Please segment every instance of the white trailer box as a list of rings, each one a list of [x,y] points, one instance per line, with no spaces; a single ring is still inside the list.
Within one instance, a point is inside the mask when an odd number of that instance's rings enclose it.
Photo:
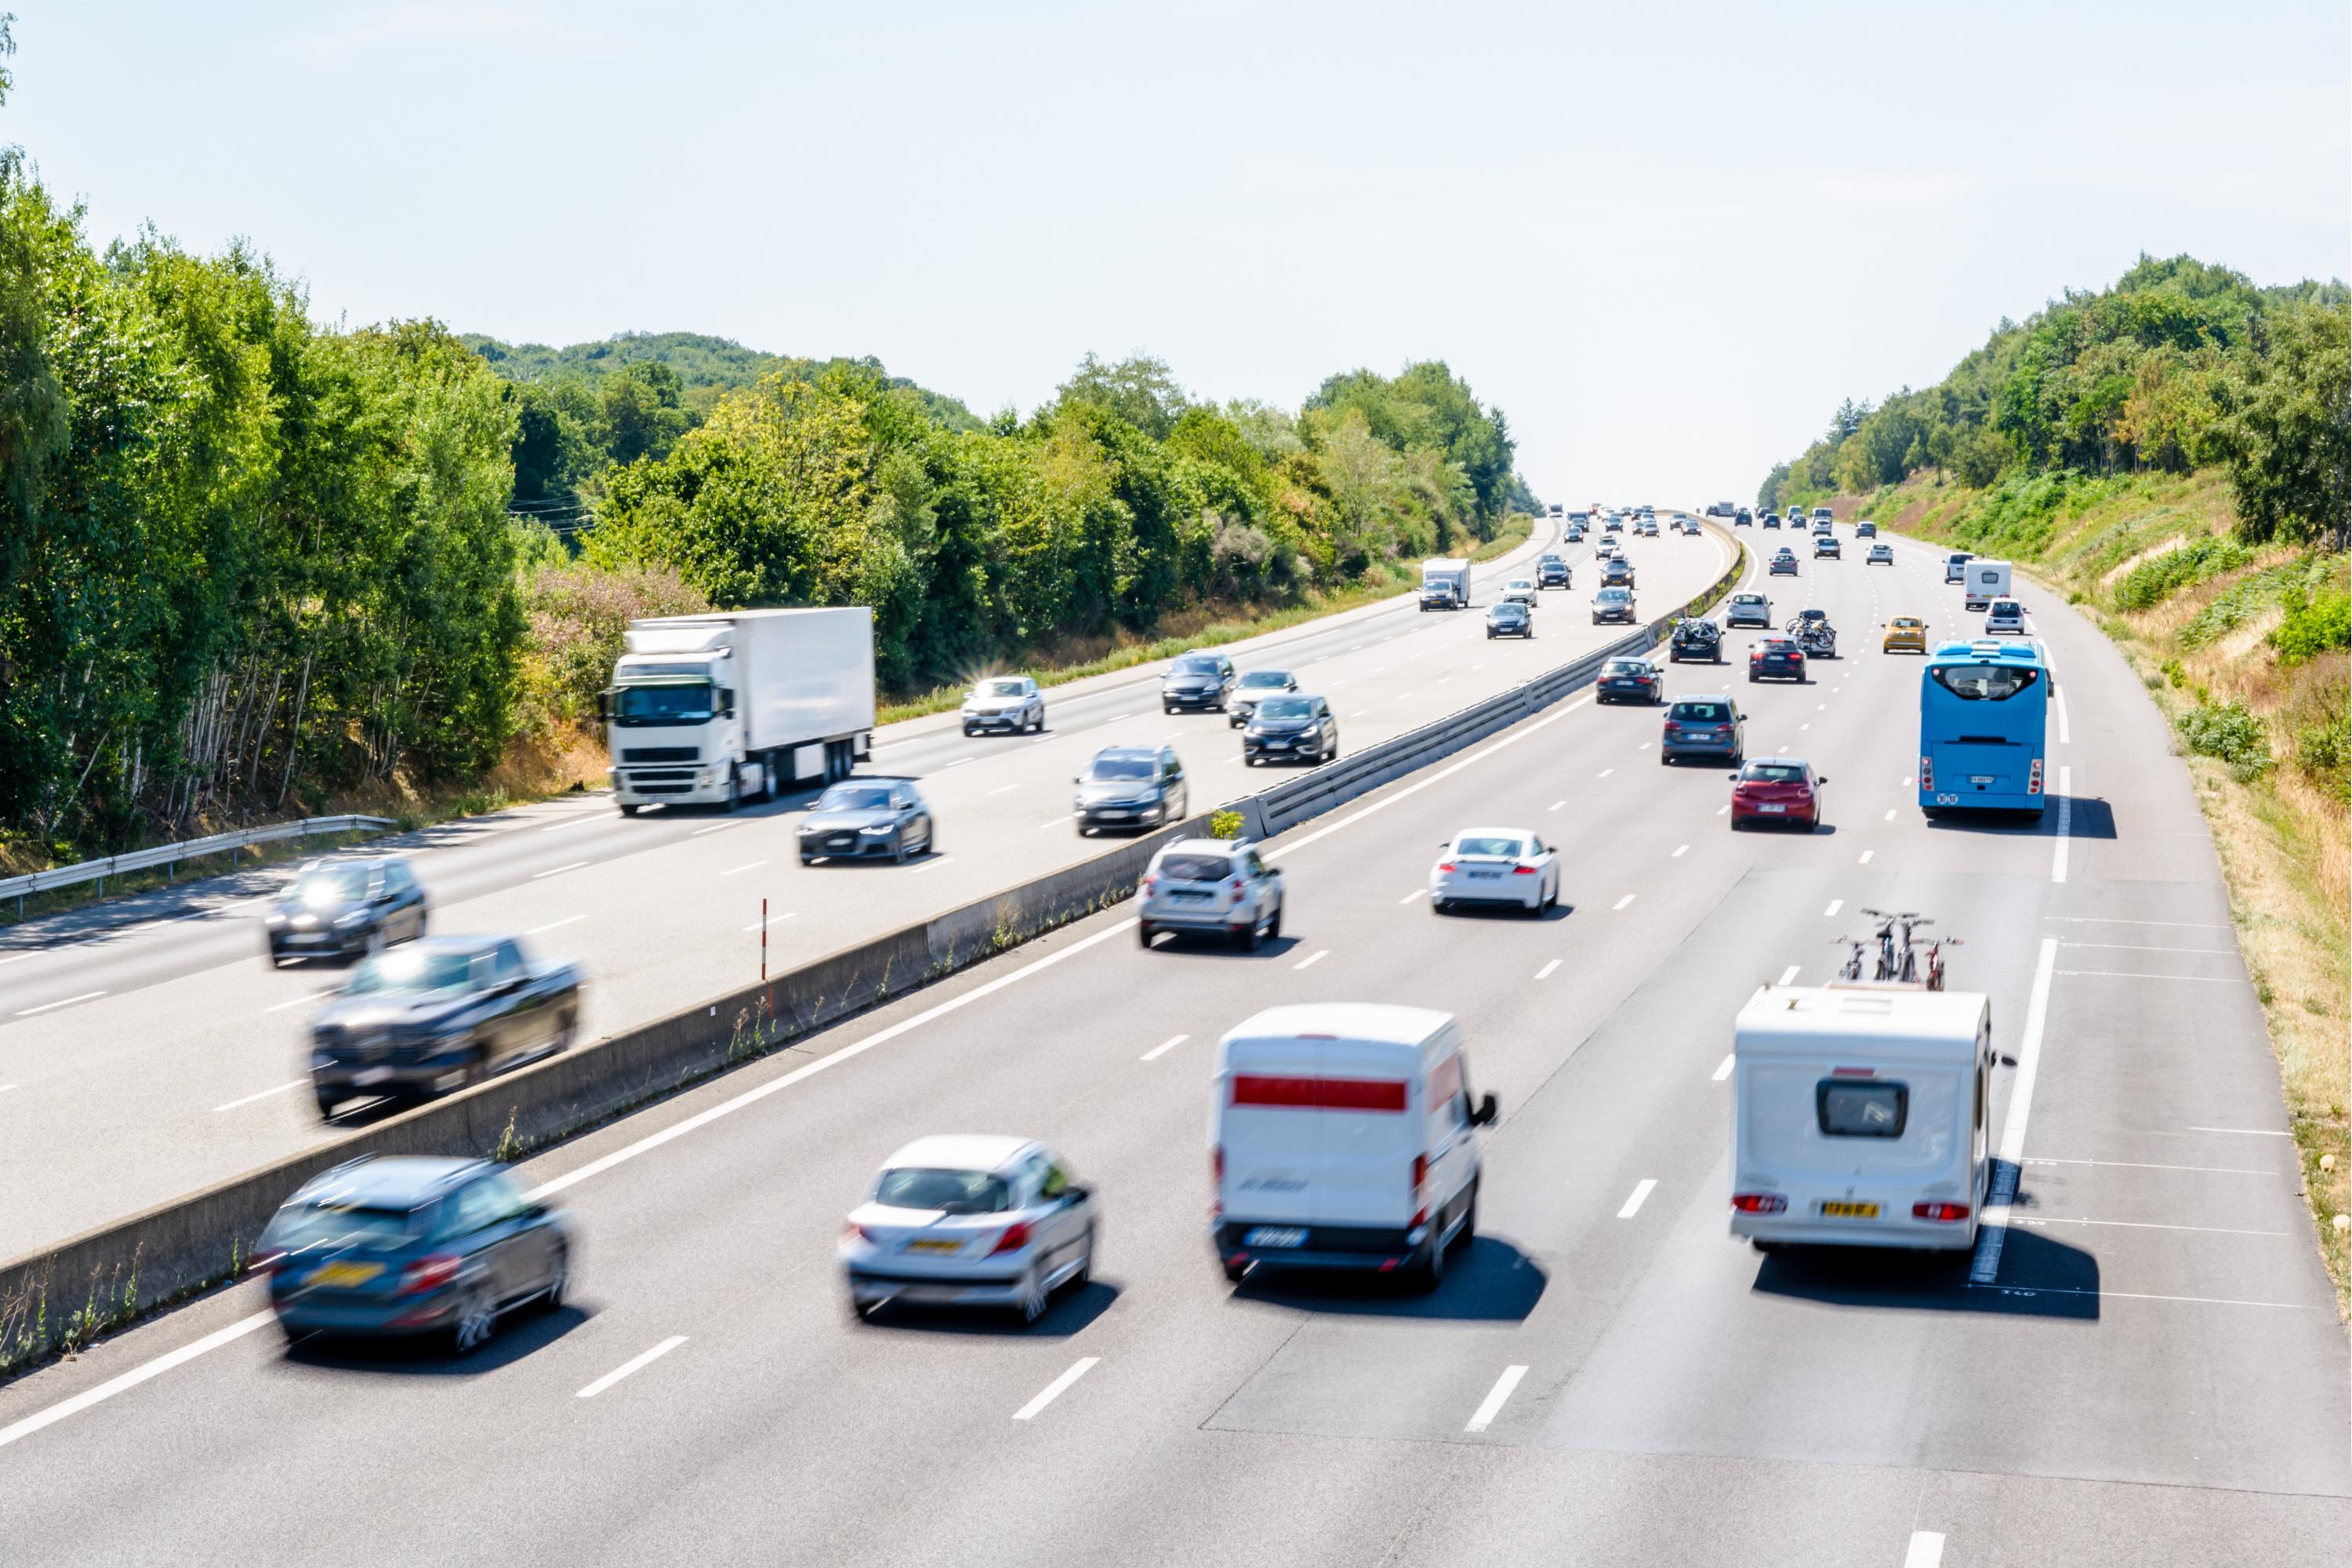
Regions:
[[[1742,1008],[1736,1024],[1731,1232],[1766,1248],[1793,1243],[1952,1250],[1973,1247],[1990,1173],[1986,1130],[1988,1078],[1993,1062],[1988,1001],[1982,994],[1877,985],[1798,987],[1767,985]]]
[[[2012,590],[2012,570],[2010,563],[1977,559],[1968,561],[1964,565],[1965,607],[1970,611],[1984,610],[1994,599],[2011,596]]]
[[[604,703],[615,797],[625,815],[648,804],[724,804],[774,795],[793,784],[843,778],[871,748],[875,692],[871,610],[864,607],[751,610],[647,619],[632,623]]]
[[[1461,558],[1435,558],[1424,562],[1420,608],[1465,608],[1469,605],[1470,585],[1470,562]]]

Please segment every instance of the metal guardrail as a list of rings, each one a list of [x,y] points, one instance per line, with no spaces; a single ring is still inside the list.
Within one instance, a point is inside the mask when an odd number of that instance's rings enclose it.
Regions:
[[[180,861],[272,841],[396,826],[390,819],[355,815],[310,818],[180,841],[0,880],[0,898],[16,898],[21,917],[25,899],[32,894],[95,880],[102,892],[106,878],[162,866],[170,876]]]

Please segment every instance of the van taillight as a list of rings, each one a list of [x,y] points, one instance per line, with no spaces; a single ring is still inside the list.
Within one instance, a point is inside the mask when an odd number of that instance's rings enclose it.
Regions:
[[[2029,774],[2028,794],[2037,795],[2042,793],[2043,778],[2043,759],[2036,758],[2032,763]]]
[[[1221,1143],[1213,1147],[1212,1165],[1213,1171],[1213,1181],[1221,1187],[1224,1176],[1225,1165],[1224,1153]]]
[[[1940,1202],[1924,1202],[1913,1205],[1912,1213],[1914,1219],[1942,1223],[1954,1223],[1967,1220],[1970,1211],[1967,1205]]]
[[[1414,1195],[1417,1199],[1425,1183],[1427,1172],[1427,1158],[1425,1154],[1416,1154],[1412,1164],[1412,1187]]]
[[[1754,1215],[1770,1215],[1783,1213],[1787,1207],[1785,1196],[1775,1194],[1735,1194],[1731,1201],[1734,1208],[1738,1212]]]
[[[1932,791],[1934,787],[1934,780],[1932,756],[1924,755],[1920,758],[1918,772],[1918,788],[1923,791]]]

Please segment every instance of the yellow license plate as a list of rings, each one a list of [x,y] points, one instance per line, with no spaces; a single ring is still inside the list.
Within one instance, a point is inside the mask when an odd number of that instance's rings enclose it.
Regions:
[[[1879,1213],[1879,1205],[1874,1203],[1823,1202],[1821,1205],[1821,1213],[1827,1217],[1863,1218],[1876,1218]]]
[[[382,1265],[337,1262],[323,1266],[310,1276],[309,1282],[313,1287],[352,1288],[368,1283],[383,1272]]]
[[[961,1249],[961,1242],[948,1240],[917,1240],[909,1243],[908,1249],[912,1252],[933,1253],[953,1253]]]

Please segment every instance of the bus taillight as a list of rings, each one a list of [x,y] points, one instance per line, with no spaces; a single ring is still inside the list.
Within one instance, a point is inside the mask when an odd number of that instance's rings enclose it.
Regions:
[[[1918,788],[1924,792],[1931,792],[1934,787],[1934,780],[1932,756],[1924,755],[1919,759],[1918,776]]]
[[[2042,793],[2043,778],[2043,760],[2037,758],[2032,762],[2029,777],[2028,791],[2029,795],[2038,795]]]

